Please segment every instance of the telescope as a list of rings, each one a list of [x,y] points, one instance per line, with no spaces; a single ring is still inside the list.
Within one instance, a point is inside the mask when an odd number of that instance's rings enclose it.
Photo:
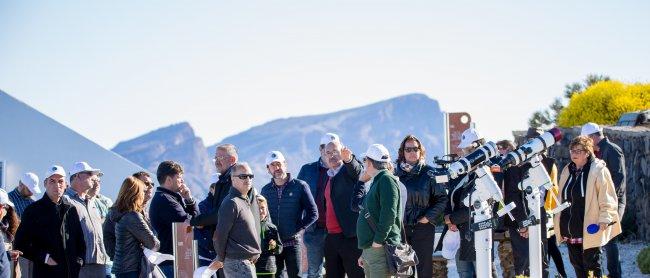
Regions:
[[[470,231],[474,232],[476,257],[482,259],[477,259],[476,263],[477,277],[491,277],[492,257],[492,229],[497,226],[499,217],[509,214],[512,220],[511,210],[515,208],[515,204],[511,203],[507,205],[503,205],[503,195],[490,170],[488,165],[490,158],[494,157],[498,154],[495,142],[489,142],[484,145],[479,147],[471,153],[450,164],[440,163],[441,167],[427,173],[431,176],[434,176],[437,183],[446,183],[451,179],[455,179],[464,174],[475,173],[474,187],[472,193],[462,200],[464,205],[472,209],[472,223],[470,227]],[[493,217],[492,210],[494,202],[498,202],[504,207],[497,212],[498,217]]]
[[[504,170],[512,166],[518,165],[525,161],[526,161],[533,157],[533,156],[542,152],[563,138],[561,132],[558,128],[554,128],[549,130],[541,135],[531,139],[523,145],[519,147],[515,150],[507,154],[498,164],[503,170]]]
[[[515,150],[508,153],[498,164],[503,170],[515,166],[520,166],[524,177],[518,189],[525,192],[528,208],[531,215],[526,219],[519,223],[520,228],[528,228],[529,234],[528,242],[529,244],[529,266],[531,278],[542,278],[542,265],[541,232],[540,221],[542,221],[541,212],[543,193],[542,189],[549,192],[555,200],[558,205],[551,213],[557,213],[572,205],[568,202],[560,204],[556,196],[549,190],[553,186],[552,181],[542,162],[542,158],[541,153],[563,138],[561,132],[558,128],[554,128],[538,136],[531,139]]]

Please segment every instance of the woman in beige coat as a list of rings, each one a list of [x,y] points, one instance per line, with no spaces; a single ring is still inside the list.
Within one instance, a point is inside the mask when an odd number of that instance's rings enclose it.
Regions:
[[[572,140],[569,147],[572,162],[563,169],[560,178],[559,189],[561,202],[571,202],[570,207],[555,215],[554,222],[556,229],[558,242],[566,242],[568,247],[570,261],[574,268],[577,277],[602,277],[600,261],[601,247],[621,232],[620,220],[617,211],[618,204],[615,189],[610,174],[603,161],[595,157],[593,150],[593,141],[585,136],[578,136]]]

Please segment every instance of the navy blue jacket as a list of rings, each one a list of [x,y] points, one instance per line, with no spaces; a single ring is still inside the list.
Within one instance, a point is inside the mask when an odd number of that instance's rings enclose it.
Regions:
[[[307,183],[298,179],[293,179],[289,174],[287,183],[283,187],[281,196],[278,196],[279,189],[272,180],[261,189],[261,195],[267,199],[268,207],[272,221],[277,227],[282,241],[289,241],[297,238],[298,233],[314,223],[318,218],[318,213],[317,208]]]
[[[214,249],[212,238],[214,233],[215,228],[214,224],[209,226],[205,226],[201,228],[194,228],[194,234],[196,241],[197,239],[198,255],[201,257],[212,260],[216,257],[216,253]],[[215,210],[213,205],[214,197],[212,193],[208,193],[208,196],[202,201],[198,204],[201,216],[202,215],[211,213]]]
[[[319,181],[319,177],[321,168],[325,168],[326,171],[326,167],[323,167],[321,160],[317,160],[317,161],[303,165],[301,168],[297,177],[297,179],[304,181],[308,184],[310,190],[313,197],[315,198],[317,194],[317,186]],[[326,182],[327,176],[325,175],[322,181],[320,181],[324,184]]]
[[[185,203],[180,194],[169,190],[162,187],[158,187],[151,201],[149,212],[151,223],[161,243],[159,252],[166,254],[173,254],[172,223],[183,222],[199,214],[199,210],[196,202],[189,203]],[[171,261],[165,261],[160,265],[168,265],[174,263]]]

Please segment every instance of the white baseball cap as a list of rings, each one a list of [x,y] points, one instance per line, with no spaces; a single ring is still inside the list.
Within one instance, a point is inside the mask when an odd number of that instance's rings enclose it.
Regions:
[[[458,147],[459,149],[463,149],[469,147],[474,142],[482,138],[482,137],[478,131],[474,128],[469,128],[462,133],[460,145],[459,143]]]
[[[45,176],[45,180],[46,179],[56,174],[63,176],[61,177],[66,177],[66,173],[63,167],[59,165],[52,165],[47,171]]]
[[[386,147],[380,144],[373,144],[368,147],[368,148],[366,152],[363,156],[363,157],[367,157],[375,161],[382,162],[389,162],[390,160],[390,156],[389,152]]]
[[[274,162],[278,161],[283,162],[285,161],[285,159],[282,153],[278,151],[272,151],[268,153],[266,157],[265,164],[267,166]]]
[[[590,122],[582,126],[580,135],[585,136],[587,136],[602,131],[601,127],[598,124]]]
[[[70,173],[71,176],[82,172],[91,172],[97,174],[98,176],[102,176],[103,174],[100,169],[96,169],[91,167],[87,162],[75,162]]]
[[[23,174],[22,178],[20,180],[21,183],[28,187],[30,191],[34,194],[40,194],[41,192],[40,188],[39,187],[39,179],[38,177],[35,173],[29,172]]]
[[[0,204],[4,205],[8,205],[12,207],[15,207],[13,202],[9,199],[8,193],[3,189],[0,189]]]
[[[339,142],[340,144],[340,139],[338,135],[334,133],[327,133],[323,135],[320,140],[320,145],[326,145],[330,143],[331,142]]]

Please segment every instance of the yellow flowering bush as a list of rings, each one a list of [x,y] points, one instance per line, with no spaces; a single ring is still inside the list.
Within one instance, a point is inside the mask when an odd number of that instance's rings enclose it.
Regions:
[[[563,109],[558,116],[558,124],[562,127],[569,127],[581,125],[590,122],[609,125],[615,124],[621,115],[627,112],[650,109],[650,83],[627,84],[617,81],[602,81],[591,86],[581,93],[575,94],[571,97],[568,106]]]

